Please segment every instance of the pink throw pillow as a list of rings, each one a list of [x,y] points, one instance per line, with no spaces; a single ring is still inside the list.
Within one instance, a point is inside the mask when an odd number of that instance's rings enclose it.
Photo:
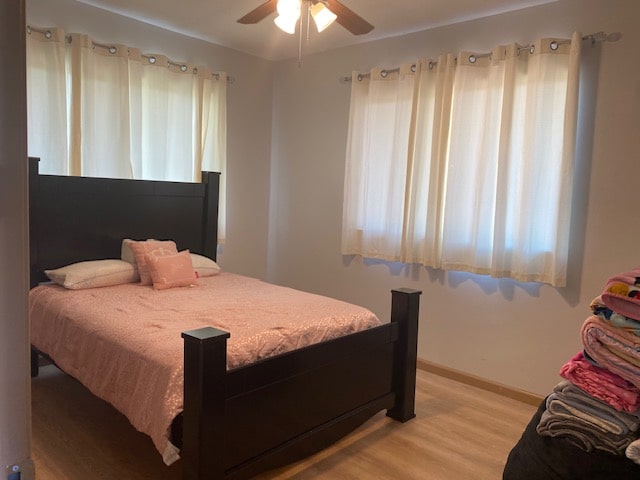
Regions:
[[[129,243],[130,246],[134,254],[140,277],[140,285],[152,285],[152,280],[147,263],[147,255],[156,256],[174,255],[178,253],[175,242],[171,240],[162,241],[156,240],[148,240],[144,241],[134,241]]]
[[[176,254],[159,256],[151,254],[147,254],[146,258],[154,289],[160,290],[178,287],[197,285],[197,279],[195,271],[193,267],[189,250],[185,250]]]

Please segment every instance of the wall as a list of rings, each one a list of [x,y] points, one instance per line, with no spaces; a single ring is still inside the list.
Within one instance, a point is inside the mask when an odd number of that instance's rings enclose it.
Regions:
[[[0,5],[0,62],[3,67],[0,73],[0,174],[0,249],[3,253],[0,260],[0,360],[0,476],[5,477],[9,472],[19,471],[24,480],[34,479],[33,463],[30,458],[30,373],[28,329],[28,240],[26,136],[26,117],[24,0],[5,0]]]
[[[27,23],[41,27],[54,26],[64,28],[66,32],[87,33],[100,43],[116,42],[139,48],[145,53],[163,53],[173,60],[203,65],[218,71],[225,71],[236,80],[228,86],[227,103],[228,112],[227,231],[228,241],[219,256],[220,266],[244,274],[261,278],[266,277],[266,261],[270,163],[272,80],[272,63],[237,51],[215,45],[120,16],[71,0],[27,0]]]
[[[640,104],[640,64],[635,60],[640,46],[640,3],[635,0],[562,0],[555,3],[460,24],[303,57],[300,69],[294,60],[279,63],[275,72],[269,248],[269,280],[349,300],[372,308],[379,316],[388,318],[391,288],[405,286],[422,290],[419,349],[420,358],[543,396],[557,383],[559,367],[581,347],[579,328],[589,312],[588,304],[601,291],[607,276],[640,264],[635,248],[640,229],[633,210],[640,177],[633,173],[639,150]],[[350,87],[339,83],[338,78],[354,70],[366,71],[375,66],[395,67],[406,61],[462,50],[488,51],[496,44],[514,42],[525,44],[544,36],[568,37],[575,29],[586,34],[601,31],[623,33],[620,42],[584,46],[582,104],[569,285],[563,289],[453,272],[345,258],[340,255],[343,179]]]

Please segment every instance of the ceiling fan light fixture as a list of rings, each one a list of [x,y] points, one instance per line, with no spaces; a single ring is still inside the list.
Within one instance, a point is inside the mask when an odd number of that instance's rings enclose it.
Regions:
[[[274,23],[283,31],[289,34],[294,34],[297,24],[298,18],[292,17],[287,17],[280,15],[274,19]]]
[[[301,0],[278,0],[276,8],[279,16],[288,17],[292,17],[299,18],[301,10]]]
[[[278,0],[277,5],[277,11],[279,15],[274,19],[274,23],[282,30],[287,33],[291,34],[295,33],[295,28],[301,12],[301,0]]]
[[[310,11],[316,25],[318,32],[322,32],[336,20],[337,15],[332,12],[325,4],[320,1],[310,6]]]

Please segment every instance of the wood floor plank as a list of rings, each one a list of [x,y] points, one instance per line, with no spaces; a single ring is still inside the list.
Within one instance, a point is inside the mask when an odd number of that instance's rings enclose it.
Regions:
[[[384,480],[458,480],[499,480],[508,452],[516,442],[535,410],[533,406],[420,370],[417,376],[416,403],[416,418],[404,424],[393,421],[382,413],[375,416],[346,438],[313,456],[286,467],[260,475],[258,479],[327,480],[375,479]],[[131,480],[178,480],[180,476],[180,462],[166,468],[148,436],[136,431],[123,416],[106,403],[93,396],[77,382],[52,366],[46,366],[32,383],[33,421],[33,437],[32,448],[38,480],[126,479]]]

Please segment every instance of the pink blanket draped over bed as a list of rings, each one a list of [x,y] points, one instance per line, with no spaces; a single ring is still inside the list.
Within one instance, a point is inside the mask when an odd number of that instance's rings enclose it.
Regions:
[[[219,275],[200,279],[198,286],[156,291],[151,287],[132,284],[82,290],[67,290],[54,284],[35,287],[30,293],[31,338],[33,346],[51,357],[59,367],[80,381],[97,396],[109,402],[127,417],[134,427],[150,436],[166,463],[170,464],[179,458],[178,451],[169,441],[171,422],[183,409],[183,344],[181,332],[207,326],[212,326],[232,333],[228,343],[227,369],[232,369],[268,357],[379,325],[380,321],[367,309],[333,299],[273,285],[254,279],[224,272]]]

